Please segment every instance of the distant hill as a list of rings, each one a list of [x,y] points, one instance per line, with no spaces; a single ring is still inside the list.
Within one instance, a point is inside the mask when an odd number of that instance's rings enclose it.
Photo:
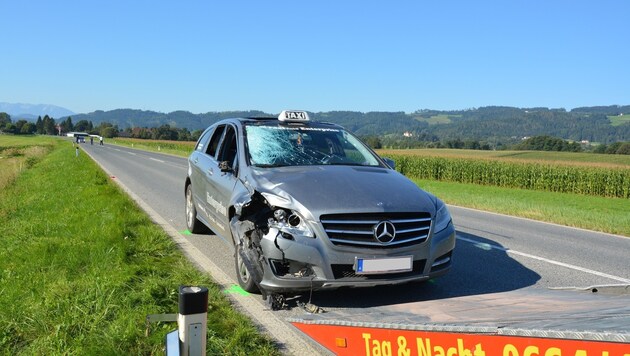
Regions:
[[[211,112],[203,114],[193,114],[187,111],[176,111],[169,113],[131,109],[118,109],[109,111],[97,111],[86,114],[80,114],[72,115],[72,121],[75,123],[82,120],[91,121],[94,126],[98,126],[101,122],[107,122],[117,126],[121,129],[137,127],[158,127],[162,125],[167,125],[178,128],[186,128],[191,131],[199,129],[204,129],[213,123],[223,118],[238,117],[250,117],[271,116],[261,111],[243,111]]]
[[[10,115],[15,120],[23,119],[30,120],[36,120],[40,116],[42,117],[46,115],[53,118],[58,118],[76,114],[68,109],[54,105],[42,104],[32,105],[34,104],[10,103],[0,102],[0,112],[4,112]]]
[[[630,141],[630,122],[612,125],[610,118],[630,113],[630,106],[614,106],[582,107],[571,110],[542,108],[520,108],[495,106],[453,111],[421,110],[409,114],[402,112],[370,112],[338,111],[309,113],[314,120],[337,123],[362,136],[386,136],[403,138],[403,134],[409,139],[432,141],[455,139],[470,140],[518,141],[524,137],[542,135],[547,135],[575,141],[587,140],[593,142],[609,143],[621,141]],[[121,129],[136,127],[158,127],[162,125],[192,130],[203,129],[221,119],[231,117],[253,117],[278,115],[255,111],[211,112],[203,114],[195,114],[185,111],[178,111],[167,113],[129,109],[119,109],[110,111],[96,111],[91,113],[72,115],[72,121],[76,123],[81,120],[91,121],[95,127],[102,122],[108,122],[117,126]]]
[[[431,125],[429,131],[443,140],[459,138],[463,139],[486,140],[493,137],[498,138],[518,138],[542,135],[548,135],[569,140],[607,143],[630,140],[630,124],[626,124],[615,126],[611,124],[610,118],[626,113],[630,113],[630,106],[608,106],[606,107],[586,107],[573,109],[569,112],[563,109],[533,108],[526,109],[507,107],[486,107],[462,111],[424,112],[417,112],[412,115],[418,120],[429,120],[438,116],[443,120],[448,119],[448,123]]]

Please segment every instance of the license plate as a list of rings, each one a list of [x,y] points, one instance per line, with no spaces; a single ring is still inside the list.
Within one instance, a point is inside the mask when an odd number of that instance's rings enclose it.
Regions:
[[[405,256],[403,257],[381,258],[371,259],[355,258],[355,272],[358,274],[377,274],[394,273],[412,271],[412,256]]]

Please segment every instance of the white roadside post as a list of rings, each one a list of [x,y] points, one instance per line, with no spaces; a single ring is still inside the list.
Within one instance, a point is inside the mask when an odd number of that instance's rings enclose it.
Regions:
[[[208,302],[208,290],[206,287],[184,286],[179,286],[179,310],[177,319],[180,351],[180,355],[187,356],[206,355],[207,318]]]

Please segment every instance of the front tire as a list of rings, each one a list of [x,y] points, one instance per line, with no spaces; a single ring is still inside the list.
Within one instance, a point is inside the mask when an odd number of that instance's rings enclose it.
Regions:
[[[250,293],[260,293],[260,291],[254,280],[253,276],[249,272],[246,266],[242,256],[243,253],[242,248],[242,244],[238,244],[236,248],[236,254],[235,258],[237,279],[240,287],[246,291]]]
[[[202,222],[197,219],[197,211],[193,200],[192,191],[192,186],[193,185],[189,184],[186,189],[186,224],[189,231],[196,234],[204,231],[204,227]]]

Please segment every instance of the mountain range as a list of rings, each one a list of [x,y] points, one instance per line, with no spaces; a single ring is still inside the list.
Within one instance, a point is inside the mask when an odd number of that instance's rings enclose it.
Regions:
[[[36,120],[39,116],[43,117],[46,115],[53,118],[65,117],[76,114],[74,112],[68,109],[58,106],[46,104],[36,104],[12,103],[0,102],[0,112],[4,112],[8,114],[13,118],[17,119]]]
[[[359,136],[378,136],[388,140],[433,142],[451,140],[475,140],[493,143],[502,142],[519,142],[523,137],[546,135],[576,141],[600,142],[606,144],[623,141],[630,141],[630,106],[611,105],[607,106],[581,107],[570,110],[540,107],[534,108],[522,108],[498,106],[481,107],[463,110],[419,110],[413,113],[397,112],[366,112],[347,111],[309,112],[312,120],[335,123],[345,127]],[[169,113],[131,109],[119,109],[108,111],[99,110],[85,114],[75,114],[66,109],[51,105],[8,104],[0,102],[0,112],[8,112],[14,120],[28,118],[18,114],[11,114],[29,109],[28,113],[38,113],[37,115],[47,114],[58,121],[65,120],[70,115],[74,124],[84,120],[92,123],[95,127],[105,122],[114,125],[123,130],[138,127],[157,127],[168,125],[173,128],[191,130],[202,130],[220,119],[232,117],[256,117],[277,115],[254,110],[246,111],[229,111],[194,114],[187,111],[176,111]]]
[[[375,112],[337,111],[308,113],[312,120],[335,123],[341,125],[360,136],[377,136],[393,140],[438,141],[453,140],[471,140],[495,142],[517,142],[524,137],[531,136],[548,135],[569,140],[608,143],[623,141],[630,141],[630,105],[623,106],[613,105],[611,106],[581,107],[572,110],[541,108],[522,108],[494,106],[452,111],[420,110],[413,113],[397,112]],[[72,115],[73,124],[81,120],[91,121],[95,127],[104,121],[125,129],[136,127],[158,127],[164,125],[179,129],[200,130],[223,118],[273,116],[278,115],[257,111],[210,112],[196,115],[186,111],[177,111],[169,113],[127,109],[119,109],[110,111],[97,111],[87,114]]]

